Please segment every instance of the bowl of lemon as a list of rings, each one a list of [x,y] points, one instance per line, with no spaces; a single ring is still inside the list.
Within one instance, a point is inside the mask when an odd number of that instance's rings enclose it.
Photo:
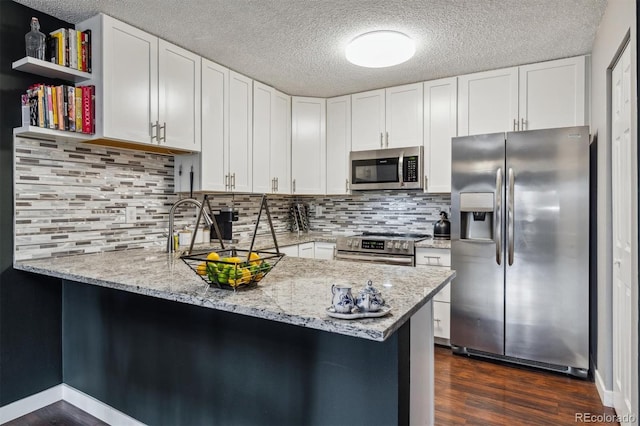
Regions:
[[[182,260],[198,275],[208,284],[219,288],[236,290],[255,287],[285,254],[266,251],[253,251],[237,249],[224,249],[224,250],[196,253],[182,256]]]

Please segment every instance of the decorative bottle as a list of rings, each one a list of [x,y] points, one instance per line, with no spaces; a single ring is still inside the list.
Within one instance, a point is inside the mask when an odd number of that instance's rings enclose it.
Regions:
[[[43,60],[45,59],[45,35],[39,31],[40,27],[39,21],[37,17],[32,17],[30,26],[32,30],[25,35],[26,52],[27,56],[35,57],[35,58]]]

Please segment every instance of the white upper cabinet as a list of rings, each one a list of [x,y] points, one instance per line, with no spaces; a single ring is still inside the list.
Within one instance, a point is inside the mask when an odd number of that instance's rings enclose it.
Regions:
[[[202,148],[200,153],[196,154],[174,156],[174,180],[176,192],[188,192],[190,187],[190,172],[192,166],[194,171],[194,191],[226,191],[228,159],[229,146],[228,129],[228,97],[229,69],[203,58],[201,68],[201,78],[202,94],[201,98],[202,138]]]
[[[292,129],[291,120],[291,97],[274,89],[274,95],[272,99],[271,126],[271,142],[270,165],[271,175],[274,180],[276,193],[291,194],[291,133]]]
[[[292,194],[325,194],[326,190],[326,136],[325,132],[326,120],[326,99],[303,97],[292,97]]]
[[[588,123],[585,101],[586,88],[585,69],[586,56],[577,57],[522,66],[519,69],[519,109],[520,117],[519,130],[529,130],[584,125]]]
[[[583,125],[588,123],[588,111],[585,100],[586,96],[586,56],[577,57],[467,75],[458,78],[458,136],[508,131],[517,131]]]
[[[518,67],[471,74],[458,77],[459,90],[458,97],[458,135],[463,136],[517,130],[518,112]]]
[[[228,109],[229,103],[229,69],[208,60],[202,59],[202,102],[201,106],[202,122],[202,150],[199,164],[201,189],[211,191],[223,191],[227,189],[225,179],[227,174],[229,147]]]
[[[385,147],[409,147],[421,145],[423,140],[423,83],[412,84],[394,87],[386,89],[385,93],[386,97],[386,113],[385,120],[386,124],[385,137]]]
[[[78,30],[92,29],[92,79],[85,83],[96,85],[96,137],[156,146],[162,148],[196,152],[200,150],[200,57],[131,26],[101,14],[76,25]]]
[[[412,84],[365,92],[352,95],[352,151],[358,151],[383,148],[417,146],[422,144],[423,120],[423,92],[422,83]]]
[[[254,82],[253,119],[253,192],[260,193],[290,193],[291,123],[291,101],[289,96],[258,82]]]
[[[425,192],[434,193],[442,192],[446,193],[451,192],[451,138],[457,136],[457,78],[453,77],[428,82],[424,82],[424,128],[425,178]]]
[[[351,95],[352,109],[352,151],[358,151],[383,148],[385,142],[384,138],[385,126],[385,89],[380,89]]]
[[[229,190],[236,192],[252,192],[252,147],[253,133],[252,129],[253,123],[253,88],[251,79],[235,72],[230,70],[229,105],[229,133],[228,184]]]
[[[327,186],[326,190],[327,194],[342,194],[349,193],[349,153],[351,149],[351,96],[350,95],[327,99],[326,104],[327,128],[326,132],[327,146]]]
[[[158,57],[159,62],[158,71],[158,96],[160,132],[161,145],[194,151],[201,151],[201,111],[201,58],[197,55],[163,40],[159,40]]]

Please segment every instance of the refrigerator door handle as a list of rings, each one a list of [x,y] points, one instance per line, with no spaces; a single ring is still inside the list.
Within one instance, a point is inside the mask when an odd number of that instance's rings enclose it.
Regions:
[[[514,178],[513,168],[509,168],[508,173],[508,197],[507,201],[508,205],[507,224],[508,250],[508,265],[511,266],[514,261]]]
[[[502,262],[502,232],[501,234],[502,226],[502,208],[503,186],[503,175],[502,168],[498,168],[496,175],[496,184],[495,207],[494,235],[496,246],[496,261],[499,266]]]

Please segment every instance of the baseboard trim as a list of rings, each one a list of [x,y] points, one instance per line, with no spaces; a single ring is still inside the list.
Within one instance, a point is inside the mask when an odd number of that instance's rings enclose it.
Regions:
[[[55,386],[4,406],[0,407],[0,425],[20,417],[61,400],[62,398],[62,385],[57,385]]]
[[[62,384],[14,402],[0,408],[0,424],[10,421],[54,403],[58,401],[63,400],[77,407],[91,415],[106,423],[121,426],[145,426],[145,424],[86,394],[66,384]]]
[[[607,407],[613,407],[613,390],[607,390],[603,380],[598,370],[595,368],[594,373],[595,382],[597,390],[603,405]]]

